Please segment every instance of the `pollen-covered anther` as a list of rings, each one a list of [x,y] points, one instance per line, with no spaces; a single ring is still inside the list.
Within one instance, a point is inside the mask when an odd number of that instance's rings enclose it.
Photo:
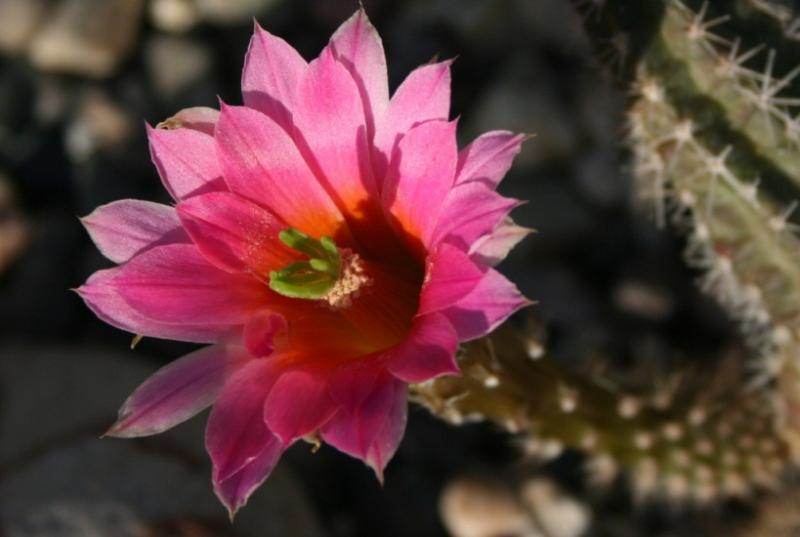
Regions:
[[[325,301],[334,309],[340,309],[349,307],[354,299],[359,296],[363,288],[369,286],[372,282],[371,278],[367,275],[364,262],[358,255],[347,250],[341,250],[342,264],[340,276],[335,284],[321,299]]]

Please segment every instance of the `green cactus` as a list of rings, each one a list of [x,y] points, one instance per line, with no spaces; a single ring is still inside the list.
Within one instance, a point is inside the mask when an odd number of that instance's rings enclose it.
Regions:
[[[619,0],[572,0],[584,19],[587,32],[610,75],[631,95],[627,116],[629,145],[638,194],[653,208],[660,226],[669,223],[687,236],[686,261],[704,274],[699,282],[739,323],[750,354],[739,359],[741,372],[714,391],[698,383],[685,382],[676,389],[680,396],[659,398],[662,394],[623,394],[597,379],[576,375],[548,357],[537,342],[508,330],[465,348],[462,360],[464,378],[440,379],[414,389],[416,399],[452,423],[475,418],[490,419],[509,431],[526,435],[528,447],[552,456],[565,447],[588,451],[595,474],[613,478],[617,468],[627,468],[638,496],[657,494],[700,501],[743,495],[757,487],[777,485],[787,465],[800,460],[800,248],[794,211],[800,192],[800,118],[794,110],[800,107],[800,98],[792,97],[800,71],[783,63],[800,52],[791,30],[797,14],[777,0],[722,0],[690,7],[678,0],[635,2]],[[754,42],[757,37],[767,39],[768,46]]]
[[[461,354],[462,376],[441,378],[413,387],[414,399],[448,422],[456,425],[475,420],[491,420],[508,432],[522,435],[526,455],[546,459],[558,456],[565,448],[589,452],[587,469],[594,482],[607,482],[617,477],[619,469],[627,469],[637,498],[664,497],[703,504],[723,496],[747,497],[753,490],[776,487],[788,456],[788,446],[777,434],[769,393],[762,389],[730,394],[724,390],[731,380],[714,390],[707,382],[686,384],[667,383],[648,394],[626,394],[609,382],[570,371],[546,353],[540,342],[506,326],[488,338],[466,345]]]

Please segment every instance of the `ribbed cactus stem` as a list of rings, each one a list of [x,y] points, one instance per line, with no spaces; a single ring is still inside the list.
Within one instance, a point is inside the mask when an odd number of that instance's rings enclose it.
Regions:
[[[780,431],[792,447],[794,459],[800,459],[800,327],[800,244],[793,221],[796,201],[775,202],[776,198],[793,200],[800,177],[800,148],[797,135],[798,123],[786,109],[800,100],[780,95],[800,72],[797,68],[778,79],[773,76],[774,52],[767,53],[767,68],[761,73],[746,67],[758,51],[740,52],[737,41],[729,42],[710,33],[715,21],[707,21],[675,0],[667,4],[659,35],[643,58],[635,79],[636,96],[629,110],[629,139],[634,155],[634,168],[641,193],[654,201],[661,219],[669,211],[675,224],[688,235],[687,261],[705,272],[700,286],[714,296],[738,321],[753,350],[754,382],[764,385],[777,381],[773,405]]]
[[[620,468],[629,468],[634,490],[639,497],[666,496],[679,500],[706,502],[725,496],[745,496],[757,488],[775,486],[786,462],[787,448],[774,429],[773,411],[762,389],[747,394],[701,391],[693,393],[655,392],[646,396],[622,393],[612,385],[571,372],[541,350],[540,343],[506,327],[488,339],[466,345],[461,356],[462,376],[442,378],[414,387],[413,398],[437,415],[454,424],[477,420],[490,420],[509,432],[522,434],[527,454],[547,459],[560,454],[564,448],[586,451],[590,456],[588,468],[597,481],[613,479]]]

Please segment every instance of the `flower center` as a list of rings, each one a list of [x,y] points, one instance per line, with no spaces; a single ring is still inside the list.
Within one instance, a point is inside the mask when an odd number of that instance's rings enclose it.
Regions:
[[[307,256],[307,260],[297,261],[280,270],[270,272],[270,288],[277,293],[292,298],[326,301],[334,310],[349,307],[362,288],[372,282],[366,274],[364,263],[359,256],[348,249],[339,249],[331,237],[315,239],[293,228],[289,228],[280,232],[279,239],[290,248]]]

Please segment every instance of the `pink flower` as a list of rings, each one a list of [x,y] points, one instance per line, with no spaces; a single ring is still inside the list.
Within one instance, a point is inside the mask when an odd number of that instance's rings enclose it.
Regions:
[[[148,130],[152,157],[166,188],[178,203],[175,207],[126,199],[100,207],[83,221],[101,252],[120,266],[94,273],[78,293],[102,320],[139,335],[211,344],[159,370],[128,398],[108,435],[128,438],[159,433],[214,405],[207,424],[206,446],[213,462],[213,484],[220,499],[233,514],[268,476],[283,451],[299,439],[320,440],[371,465],[379,478],[402,438],[406,421],[408,384],[459,372],[454,356],[458,343],[486,334],[528,301],[492,267],[526,234],[506,216],[519,203],[494,192],[525,137],[499,131],[487,133],[459,152],[455,141],[456,122],[449,121],[450,61],[426,65],[414,70],[390,98],[382,41],[362,10],[343,24],[317,59],[308,63],[285,41],[257,27],[246,56],[242,82],[245,106],[221,105],[221,112],[203,108],[186,109],[157,128]]]

